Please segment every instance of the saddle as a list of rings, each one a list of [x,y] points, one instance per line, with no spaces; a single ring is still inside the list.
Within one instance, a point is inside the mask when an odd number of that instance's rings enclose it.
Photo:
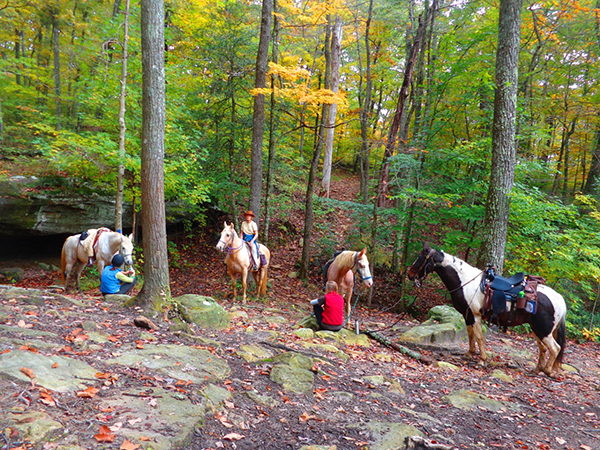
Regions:
[[[509,312],[509,321],[511,321],[511,316],[520,310],[532,314],[536,314],[537,298],[537,288],[538,284],[545,284],[546,280],[542,276],[525,275],[522,271],[507,278],[496,275],[492,266],[488,266],[482,279],[481,286],[481,290],[485,295],[484,306],[482,309],[482,315],[488,318],[490,323],[494,323],[499,315],[506,312]]]
[[[258,254],[258,260],[256,263],[257,270],[261,268],[263,266],[267,265],[267,261],[266,256],[259,251]],[[254,259],[252,255],[253,253],[252,245],[249,241],[244,241],[250,253],[250,260],[249,269],[252,271],[254,263],[253,260]]]

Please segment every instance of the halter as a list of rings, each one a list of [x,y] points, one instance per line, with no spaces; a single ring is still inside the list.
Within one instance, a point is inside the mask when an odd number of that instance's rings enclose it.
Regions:
[[[361,278],[361,281],[372,279],[372,276],[366,277],[364,277],[358,268],[358,257],[360,252],[355,252],[354,263],[352,267],[352,269],[355,274],[357,271]]]
[[[220,244],[221,242],[227,246],[227,250],[228,254],[232,254],[231,253],[240,249],[243,247],[244,243],[243,240],[241,245],[237,247],[232,247],[234,239],[237,234],[234,229],[232,229],[232,233],[230,241],[230,243],[227,242],[222,239],[218,239]]]
[[[423,262],[418,268],[415,272],[414,281],[416,286],[419,288],[422,286],[421,281],[424,280],[433,269],[427,273],[427,270],[432,262],[431,258],[436,251],[431,247]],[[422,270],[424,274],[423,276],[419,275]]]

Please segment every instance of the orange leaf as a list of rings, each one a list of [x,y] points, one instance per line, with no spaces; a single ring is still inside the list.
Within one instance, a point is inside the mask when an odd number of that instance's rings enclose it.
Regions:
[[[80,391],[76,393],[77,397],[86,398],[92,398],[96,395],[99,390],[98,388],[93,387],[89,387],[83,391]]]
[[[141,436],[140,439],[142,441],[148,441],[152,440],[150,438],[145,436]]]
[[[99,372],[95,374],[95,377],[99,379],[108,379],[113,375],[110,373],[101,373]]]
[[[21,367],[20,370],[21,372],[31,379],[35,378],[35,374],[34,373],[31,369],[23,367]]]
[[[94,438],[99,442],[105,442],[112,443],[117,435],[113,434],[112,435],[110,428],[104,425],[102,425],[99,430],[98,434],[94,435]]]
[[[58,368],[58,366],[59,368],[58,363],[54,362],[52,366],[52,368]]]
[[[120,450],[135,450],[139,448],[141,446],[138,444],[134,444],[127,440],[125,440],[120,447]]]
[[[41,392],[40,395],[40,402],[41,402],[49,406],[56,406],[56,405],[55,401],[51,395],[45,392]]]

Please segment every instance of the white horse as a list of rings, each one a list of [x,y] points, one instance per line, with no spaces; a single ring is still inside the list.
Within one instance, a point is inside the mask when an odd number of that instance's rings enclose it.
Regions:
[[[373,280],[370,271],[369,262],[366,253],[366,248],[361,251],[343,251],[336,255],[334,259],[326,267],[326,281],[335,281],[339,287],[339,293],[345,298],[345,313],[347,318],[351,312],[351,298],[353,293],[355,281],[355,274],[358,273],[363,284],[367,287],[373,286]]]
[[[120,233],[112,231],[106,228],[102,228],[98,230],[97,239],[93,246],[99,275],[101,276],[105,266],[111,264],[112,258],[115,254],[119,253],[124,257],[126,266],[133,266],[133,245],[131,241],[132,235],[128,237]],[[61,274],[65,288],[66,293],[68,290],[68,285],[71,271],[75,268],[76,272],[76,283],[78,291],[80,290],[80,277],[82,272],[85,268],[88,261],[88,257],[80,240],[81,233],[68,237],[62,247],[61,260]]]
[[[241,277],[243,292],[243,303],[246,303],[247,276],[252,263],[249,246],[239,237],[235,230],[233,224],[229,225],[225,222],[218,244],[216,246],[217,250],[228,253],[225,259],[227,270],[232,282],[233,290],[233,298],[235,299],[237,294],[236,285],[236,279],[239,274]],[[257,271],[251,271],[257,286],[257,297],[266,294],[267,285],[268,271],[271,256],[268,248],[262,244],[259,244],[259,252],[266,257],[266,264],[260,263],[259,267]]]
[[[475,341],[479,349],[480,359],[486,362],[487,356],[481,323],[485,297],[480,287],[482,280],[486,273],[470,265],[458,258],[433,249],[424,242],[423,250],[408,270],[408,276],[419,287],[429,273],[436,272],[451,294],[453,306],[462,314],[466,322],[469,341],[469,355],[475,354]],[[510,313],[504,313],[498,316],[498,325],[503,326],[513,326],[525,323],[529,323],[535,335],[539,351],[538,362],[534,372],[538,373],[542,371],[552,378],[560,368],[566,343],[566,304],[563,296],[544,284],[538,284],[537,289],[537,302],[535,314],[519,309]],[[550,354],[546,362],[546,353]]]

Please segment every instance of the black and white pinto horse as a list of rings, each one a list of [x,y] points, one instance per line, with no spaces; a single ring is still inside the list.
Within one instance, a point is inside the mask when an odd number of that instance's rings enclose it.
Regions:
[[[461,259],[433,249],[424,242],[423,250],[408,270],[408,276],[419,288],[422,281],[432,272],[436,272],[450,293],[453,305],[464,317],[467,327],[469,342],[469,356],[475,353],[475,341],[479,349],[480,359],[485,363],[487,356],[482,328],[482,310],[484,306],[485,296],[480,287],[485,272],[471,266]],[[536,337],[539,350],[539,358],[534,373],[542,371],[552,377],[560,370],[566,342],[565,332],[566,304],[563,296],[544,284],[539,284],[537,288],[537,302],[535,314],[517,309],[518,320],[509,320],[506,313],[498,316],[498,326],[512,326],[524,323],[529,323]]]

